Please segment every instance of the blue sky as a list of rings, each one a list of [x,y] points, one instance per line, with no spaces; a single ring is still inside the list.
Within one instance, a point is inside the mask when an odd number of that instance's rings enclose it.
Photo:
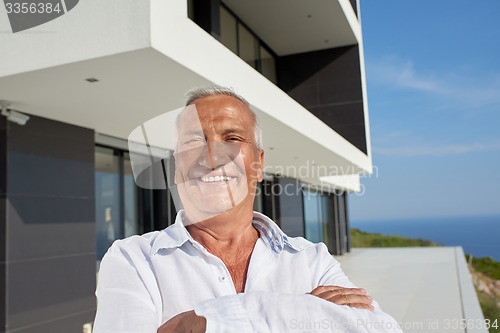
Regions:
[[[365,193],[361,195],[351,195],[349,204],[351,221],[448,216],[500,215],[500,19],[500,1],[494,0],[432,0],[379,1],[361,0],[361,8],[371,133],[374,174],[361,180]]]

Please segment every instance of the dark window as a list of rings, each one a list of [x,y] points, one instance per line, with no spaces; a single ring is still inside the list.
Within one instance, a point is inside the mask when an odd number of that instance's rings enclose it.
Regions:
[[[221,6],[219,10],[220,20],[220,42],[228,48],[234,53],[238,54],[238,43],[237,26],[237,22],[235,18],[228,10]]]
[[[262,46],[260,46],[260,57],[259,55],[260,63],[260,72],[272,82],[276,84],[277,83],[276,72],[275,58],[274,57],[267,49]]]
[[[117,239],[124,237],[124,195],[123,187],[124,183],[122,178],[123,172],[123,155],[116,151],[110,148],[96,147],[95,154],[95,164],[96,170],[95,174],[96,222],[97,252],[97,259],[101,260],[103,256],[111,244]]]
[[[223,3],[219,1],[209,0],[188,0],[188,17],[210,34],[215,37],[230,50],[274,83],[277,84],[277,78],[275,60],[275,56],[271,49],[265,45],[263,41]]]
[[[150,190],[137,187],[134,180],[130,159],[128,152],[110,147],[96,146],[95,151],[96,226],[97,248],[97,260],[100,261],[108,249],[115,240],[124,238],[133,235],[163,229],[174,222],[176,211],[168,190]]]
[[[247,63],[254,68],[257,68],[258,52],[258,41],[250,31],[244,26],[240,23],[238,26],[238,55]]]
[[[303,193],[304,209],[305,233],[305,237],[312,242],[317,243],[323,241],[323,226],[322,205],[321,196],[318,192],[314,192],[305,190]]]

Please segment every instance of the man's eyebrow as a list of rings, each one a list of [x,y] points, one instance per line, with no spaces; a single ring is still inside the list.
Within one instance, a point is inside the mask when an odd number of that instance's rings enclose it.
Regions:
[[[183,131],[179,131],[179,136],[183,136],[198,135],[204,136],[204,134],[202,130],[198,129],[192,129],[194,130]]]
[[[245,129],[241,128],[228,128],[230,129],[225,129],[222,134],[225,135],[234,133],[239,134],[246,134],[246,133]]]

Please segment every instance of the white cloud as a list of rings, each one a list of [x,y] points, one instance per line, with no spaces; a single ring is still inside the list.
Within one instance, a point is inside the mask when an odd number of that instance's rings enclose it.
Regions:
[[[373,150],[375,154],[390,156],[437,156],[460,155],[469,153],[500,150],[500,142],[487,144],[482,143],[462,144],[430,145],[423,145],[391,147],[374,147]]]
[[[455,102],[464,103],[470,106],[474,106],[489,105],[493,104],[500,105],[500,73],[490,73],[483,75],[469,71],[469,73],[461,73],[460,69],[455,72],[441,73],[430,73],[416,70],[412,60],[402,59],[396,56],[389,56],[382,59],[373,61],[367,61],[367,75],[369,81],[392,88],[418,91],[443,97]],[[500,106],[496,110],[500,110]]]
[[[367,66],[369,69],[370,78],[377,82],[397,87],[407,88],[424,91],[439,92],[442,88],[437,80],[431,77],[425,77],[416,73],[412,62],[407,60],[403,61],[392,57],[381,62],[369,63]]]

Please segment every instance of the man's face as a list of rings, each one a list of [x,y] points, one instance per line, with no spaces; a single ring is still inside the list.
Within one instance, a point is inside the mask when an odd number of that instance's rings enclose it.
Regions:
[[[228,211],[237,206],[244,206],[252,210],[257,182],[262,180],[263,157],[263,151],[256,149],[254,130],[254,119],[249,109],[240,101],[233,97],[222,95],[203,97],[195,101],[194,106],[188,106],[180,117],[178,124],[178,143],[175,155],[176,169],[175,181],[187,216],[191,223],[199,222]]]

